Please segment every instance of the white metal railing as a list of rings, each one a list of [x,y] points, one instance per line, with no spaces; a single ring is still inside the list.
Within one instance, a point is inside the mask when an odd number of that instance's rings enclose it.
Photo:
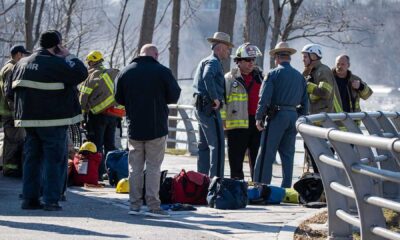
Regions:
[[[362,240],[389,239],[400,239],[400,233],[387,229],[382,208],[390,209],[394,211],[400,212],[400,142],[399,138],[400,124],[400,112],[361,112],[360,113],[318,114],[302,117],[297,122],[297,128],[315,160],[323,182],[328,205],[328,224],[329,239],[352,239],[353,226],[359,227]],[[359,126],[359,122],[363,123],[368,133],[363,133]]]

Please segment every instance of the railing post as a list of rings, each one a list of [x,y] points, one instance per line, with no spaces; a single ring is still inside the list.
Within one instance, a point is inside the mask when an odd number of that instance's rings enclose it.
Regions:
[[[367,176],[353,172],[351,167],[357,164],[362,164],[353,148],[351,144],[343,143],[338,141],[334,141],[330,139],[330,132],[328,138],[335,149],[337,153],[343,161],[342,162],[345,168],[352,187],[354,191],[357,205],[358,209],[359,218],[361,223],[361,238],[371,240],[383,240],[384,238],[377,236],[371,232],[371,228],[375,226],[386,227],[385,219],[381,208],[366,203],[364,199],[368,196],[373,195],[378,195],[380,194],[374,190],[377,189],[373,187],[376,183],[373,179]]]
[[[187,140],[188,150],[190,154],[190,155],[195,156],[198,154],[197,142],[196,137],[195,130],[193,127],[193,125],[190,118],[185,109],[179,108],[179,105],[177,108],[180,115],[185,126],[187,136]]]

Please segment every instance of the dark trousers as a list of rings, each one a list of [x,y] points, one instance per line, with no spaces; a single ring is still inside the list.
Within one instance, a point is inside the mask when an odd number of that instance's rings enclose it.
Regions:
[[[3,173],[5,176],[20,177],[22,176],[23,152],[23,148],[25,136],[25,129],[18,127],[14,127],[14,119],[11,117],[1,118],[4,122],[3,126],[4,128],[3,153]]]
[[[256,128],[255,124],[255,120],[254,116],[249,116],[249,128],[243,129],[232,129],[226,131],[227,135],[228,153],[230,168],[231,178],[244,179],[243,166],[243,162],[247,150],[248,152],[249,164],[251,177],[253,180],[254,167],[258,151],[260,144],[261,132]]]
[[[48,204],[57,203],[61,195],[65,179],[65,173],[67,166],[66,152],[67,150],[67,126],[58,126],[56,127],[34,127],[26,128],[26,138],[24,146],[25,159],[23,169],[23,197],[27,200],[38,200],[40,197],[40,191],[43,190],[43,201]]]
[[[103,114],[96,114],[96,115],[89,113],[88,121],[87,126],[88,134],[87,139],[92,142],[97,146],[97,151],[102,153],[103,155],[102,161],[99,167],[99,180],[102,176],[106,172],[105,163],[105,157],[108,152],[116,149],[115,144],[115,134],[117,123],[117,117],[110,116]]]

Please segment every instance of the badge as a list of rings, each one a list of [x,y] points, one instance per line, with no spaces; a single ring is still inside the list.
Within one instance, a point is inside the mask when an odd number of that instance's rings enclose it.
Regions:
[[[237,88],[238,86],[238,82],[236,81],[235,80],[232,84],[233,89],[234,88]]]

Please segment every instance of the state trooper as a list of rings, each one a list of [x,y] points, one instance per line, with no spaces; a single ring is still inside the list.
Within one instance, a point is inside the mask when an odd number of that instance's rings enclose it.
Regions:
[[[310,102],[309,114],[314,114],[324,112],[328,113],[337,112],[342,112],[342,105],[339,92],[338,87],[331,69],[327,66],[321,63],[322,55],[322,49],[320,45],[316,44],[308,44],[303,47],[302,51],[304,67],[303,75],[306,79],[307,83],[307,91]],[[308,166],[312,165],[314,173],[318,173],[319,172],[314,160],[305,144],[305,161]]]
[[[225,122],[225,128],[227,137],[228,151],[228,155],[231,173],[231,178],[244,179],[243,167],[243,163],[246,152],[248,152],[249,165],[251,177],[253,177],[254,167],[260,143],[261,132],[256,128],[255,121],[255,115],[259,98],[259,92],[263,78],[262,70],[255,64],[257,56],[261,58],[262,54],[258,47],[250,43],[245,43],[238,47],[233,61],[238,65],[225,75],[227,101],[221,114]]]
[[[216,176],[223,177],[224,173],[224,168],[225,148],[223,127],[220,112],[222,105],[225,100],[225,83],[223,70],[221,61],[230,57],[230,49],[234,46],[231,42],[228,34],[221,32],[216,32],[213,36],[206,39],[211,43],[212,54],[200,61],[198,65],[194,79],[193,86],[196,105],[195,115],[199,123],[199,133],[200,137],[198,145],[198,159],[197,164],[199,172],[206,174],[212,177]]]
[[[261,131],[263,131],[261,139],[261,148],[257,157],[254,175],[254,181],[270,184],[272,176],[272,166],[275,161],[277,151],[279,152],[282,163],[282,171],[283,179],[281,185],[284,188],[290,188],[292,183],[293,165],[295,149],[296,129],[295,123],[299,115],[305,115],[308,110],[308,101],[306,87],[306,83],[303,76],[295,69],[290,65],[291,57],[296,51],[285,42],[279,42],[269,53],[275,60],[276,68],[270,71],[267,77],[263,82],[260,93],[260,98],[255,118],[257,128]],[[263,120],[266,115],[266,127],[263,123]]]

